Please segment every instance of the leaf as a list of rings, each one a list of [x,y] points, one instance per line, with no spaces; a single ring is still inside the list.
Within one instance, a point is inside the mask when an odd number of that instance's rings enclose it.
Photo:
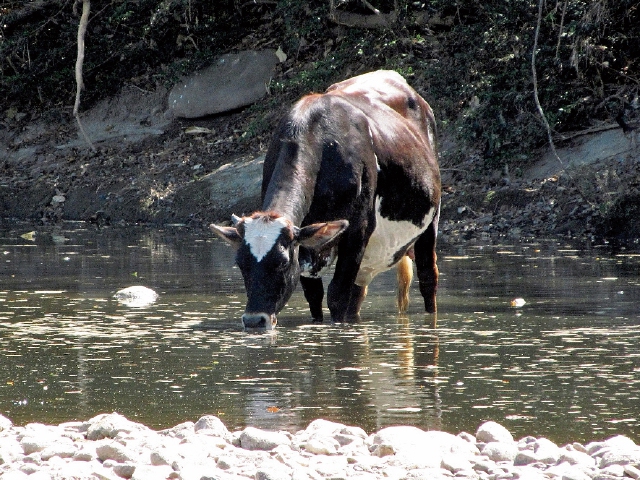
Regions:
[[[279,407],[275,406],[270,406],[266,408],[266,411],[270,413],[276,413],[280,410]]]
[[[275,54],[281,63],[286,61],[287,57],[287,56],[280,47],[279,47]]]
[[[36,232],[34,231],[30,231],[32,232],[28,232],[21,235],[19,236],[22,238],[29,241],[35,241]]]

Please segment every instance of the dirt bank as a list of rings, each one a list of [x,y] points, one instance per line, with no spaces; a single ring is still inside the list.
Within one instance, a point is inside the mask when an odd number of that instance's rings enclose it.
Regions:
[[[78,220],[100,224],[184,224],[200,228],[212,221],[226,220],[231,213],[245,213],[257,208],[260,179],[260,155],[265,151],[267,138],[246,139],[242,111],[195,121],[173,120],[165,118],[166,91],[149,92],[130,87],[116,97],[102,102],[84,115],[85,126],[95,146],[94,152],[78,137],[76,125],[66,110],[51,111],[26,124],[15,118],[0,130],[0,217],[7,226],[15,219],[26,220],[36,225],[54,225],[65,220]],[[471,153],[461,165],[442,164],[444,193],[440,228],[443,236],[453,239],[507,238],[513,240],[553,235],[591,241],[616,238],[635,239],[640,235],[639,147],[636,139],[615,128],[604,128],[597,133],[576,136],[558,146],[562,164],[551,153],[541,152],[537,162],[528,165],[510,164],[507,170],[483,171],[479,169],[480,158]]]

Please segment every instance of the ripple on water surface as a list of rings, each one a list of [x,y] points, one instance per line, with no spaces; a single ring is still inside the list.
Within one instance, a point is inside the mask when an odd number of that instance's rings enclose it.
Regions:
[[[620,432],[638,440],[640,375],[640,323],[637,308],[640,257],[632,252],[578,251],[556,243],[487,246],[441,245],[439,258],[440,278],[438,326],[434,330],[432,317],[420,312],[420,297],[414,284],[409,315],[399,319],[394,312],[394,272],[374,280],[359,323],[311,324],[301,292],[296,292],[281,316],[274,334],[249,334],[242,331],[238,320],[244,305],[243,281],[233,263],[233,250],[207,235],[175,230],[123,232],[115,230],[92,231],[78,228],[54,236],[46,233],[24,238],[19,231],[0,234],[3,274],[0,289],[1,412],[18,424],[33,421],[55,423],[115,411],[160,429],[210,413],[220,416],[231,429],[250,424],[264,428],[299,430],[318,416],[361,427],[370,432],[392,424],[411,424],[423,428],[473,432],[484,419],[502,423],[518,436],[545,436],[558,442],[602,438]],[[134,285],[152,288],[158,295],[155,302],[135,308],[113,298],[118,290]],[[526,300],[522,306],[512,307],[514,297]]]

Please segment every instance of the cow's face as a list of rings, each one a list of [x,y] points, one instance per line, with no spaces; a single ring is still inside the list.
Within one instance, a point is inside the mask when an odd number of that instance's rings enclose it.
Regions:
[[[300,245],[310,248],[319,248],[336,237],[347,228],[348,222],[344,220],[315,224],[300,228],[284,217],[270,213],[256,213],[249,217],[233,217],[234,227],[224,227],[211,225],[211,229],[218,235],[237,249],[236,262],[243,276],[248,298],[242,321],[245,328],[254,328],[273,329],[277,322],[276,314],[280,312],[293,293],[299,278],[298,250]]]

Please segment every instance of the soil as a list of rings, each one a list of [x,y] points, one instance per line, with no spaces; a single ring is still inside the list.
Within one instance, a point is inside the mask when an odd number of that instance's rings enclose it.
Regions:
[[[246,113],[242,111],[191,121],[170,118],[165,114],[167,91],[148,92],[131,86],[115,97],[103,101],[82,116],[83,125],[96,150],[91,149],[78,133],[77,125],[68,110],[52,110],[25,124],[20,114],[0,124],[0,219],[9,228],[17,219],[46,228],[69,220],[90,222],[99,226],[142,224],[165,225],[174,223],[204,229],[211,221],[226,221],[231,213],[242,214],[258,208],[259,161],[251,161],[264,153],[269,138],[245,139]],[[636,132],[624,134],[613,126],[605,126],[595,133],[575,136],[557,144],[560,160],[549,152],[540,152],[534,164],[520,165],[516,162],[501,170],[480,171],[481,159],[471,151],[463,163],[449,164],[445,154],[442,161],[443,199],[440,227],[441,237],[453,240],[514,241],[554,236],[595,243],[621,239],[636,242],[640,232],[640,183],[638,138]],[[238,166],[226,178],[209,175],[227,163]],[[454,142],[445,136],[441,141],[441,150],[445,152]]]

